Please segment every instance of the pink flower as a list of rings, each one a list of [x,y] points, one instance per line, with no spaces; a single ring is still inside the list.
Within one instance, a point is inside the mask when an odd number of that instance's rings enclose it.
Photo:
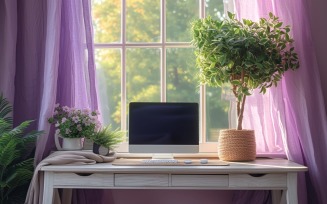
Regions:
[[[64,117],[64,119],[63,117],[61,122],[63,123],[68,120]]]
[[[89,126],[91,123],[89,119],[85,118],[84,120],[83,118],[83,122],[85,126]]]
[[[79,117],[77,116],[73,116],[72,119],[75,123],[78,123],[79,121]]]
[[[64,106],[63,109],[65,112],[69,112],[70,109],[68,108],[70,107]]]
[[[83,113],[87,115],[91,113],[91,110],[89,109],[83,109],[82,112]]]
[[[71,131],[67,128],[65,131],[66,134],[69,134]]]
[[[93,123],[96,123],[98,120],[97,116],[91,116],[91,119]]]
[[[55,125],[55,127],[59,127],[61,125],[57,122]]]
[[[70,110],[68,113],[68,117],[72,117],[74,114],[74,112]]]
[[[77,130],[80,131],[82,131],[82,127],[79,123],[77,126]]]

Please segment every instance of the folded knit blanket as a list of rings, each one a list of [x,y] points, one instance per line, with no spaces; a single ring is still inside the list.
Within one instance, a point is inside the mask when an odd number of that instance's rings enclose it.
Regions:
[[[102,163],[111,162],[116,159],[115,154],[108,155],[110,156],[105,156],[99,155],[89,151],[58,151],[51,154],[46,158],[39,163],[35,169],[34,174],[29,187],[26,198],[25,204],[41,204],[43,196],[43,171],[40,171],[43,166],[50,165],[84,165],[82,164],[88,165],[98,163]],[[58,204],[62,203],[60,199],[57,190],[54,193],[54,203]]]

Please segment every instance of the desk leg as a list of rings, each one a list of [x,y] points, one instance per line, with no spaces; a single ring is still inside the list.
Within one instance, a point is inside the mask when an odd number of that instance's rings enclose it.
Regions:
[[[53,202],[53,196],[54,192],[53,183],[53,173],[51,172],[44,172],[44,180],[43,193],[43,197],[42,204],[52,204]]]
[[[288,173],[287,178],[287,186],[286,195],[287,203],[290,204],[298,204],[297,186],[297,173]]]

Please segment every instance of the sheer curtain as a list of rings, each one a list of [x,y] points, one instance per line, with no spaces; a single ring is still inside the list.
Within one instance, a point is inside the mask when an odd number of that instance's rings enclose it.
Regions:
[[[244,121],[252,121],[243,125],[250,128],[261,127],[256,133],[260,143],[265,150],[271,151],[271,149],[278,150],[284,147],[288,159],[308,166],[309,170],[308,172],[299,176],[298,191],[299,203],[327,203],[327,195],[323,192],[324,184],[327,183],[327,179],[324,175],[327,168],[327,161],[323,155],[327,155],[327,125],[326,114],[319,75],[319,71],[313,46],[309,22],[307,0],[293,1],[278,1],[270,0],[266,1],[256,0],[236,0],[237,17],[257,20],[261,17],[268,17],[269,11],[280,17],[285,25],[290,25],[292,30],[292,35],[295,41],[294,45],[300,60],[300,69],[294,72],[290,71],[286,73],[278,87],[270,89],[266,95],[255,94],[249,98],[245,112],[248,118]]]
[[[91,18],[91,6],[89,0],[76,1],[72,0],[48,1],[47,8],[47,17],[44,76],[43,75],[45,89],[43,93],[39,129],[47,129],[50,134],[46,137],[41,138],[37,144],[36,155],[37,161],[39,161],[51,152],[48,152],[53,149],[53,131],[50,131],[49,125],[46,120],[52,113],[55,102],[72,107],[81,108],[89,108],[93,110],[98,109],[95,75],[94,52],[92,31]],[[107,195],[110,196],[110,193],[104,194],[102,190],[75,190],[73,193],[73,203],[83,204],[84,203],[101,203],[105,199],[110,202],[110,197],[106,198],[103,196]]]
[[[47,119],[51,116],[55,103],[59,103],[63,105],[80,108],[90,108],[93,110],[97,110],[97,96],[95,86],[95,70],[92,40],[92,31],[90,23],[90,4],[89,0],[77,1],[69,0],[59,1],[48,1],[45,8],[46,24],[44,31],[44,43],[45,47],[44,52],[44,62],[43,73],[40,77],[42,81],[43,87],[41,94],[40,112],[39,121],[39,128],[51,133],[47,136],[39,139],[36,150],[36,160],[39,161],[50,153],[54,146],[53,139]]]
[[[0,2],[0,67],[1,71],[0,78],[0,90],[14,105],[14,123],[17,124],[25,120],[32,119],[36,120],[31,129],[45,130],[46,134],[38,139],[35,152],[35,160],[37,164],[55,148],[53,131],[46,120],[53,114],[55,103],[80,108],[89,108],[96,110],[98,106],[96,89],[94,55],[91,19],[91,9],[90,0],[31,0],[27,1],[5,0]],[[75,203],[101,203],[103,198],[110,202],[110,198],[105,198],[103,192],[94,190],[90,193],[84,193],[84,190],[78,190],[73,195]]]

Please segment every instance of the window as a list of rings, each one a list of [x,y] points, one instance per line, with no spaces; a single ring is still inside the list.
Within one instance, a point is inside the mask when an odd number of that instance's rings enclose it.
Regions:
[[[201,18],[206,14],[216,18],[225,18],[224,9],[230,4],[225,0],[96,0],[92,0],[92,9],[95,41],[95,55],[97,67],[98,87],[100,99],[100,106],[104,123],[127,131],[128,103],[132,101],[195,102],[200,103],[201,117],[201,141],[204,145],[199,151],[216,151],[215,146],[210,144],[217,141],[218,130],[222,128],[228,128],[229,124],[228,119],[230,103],[226,98],[223,89],[206,87],[198,85],[194,51],[191,44],[190,22],[194,19]]]

